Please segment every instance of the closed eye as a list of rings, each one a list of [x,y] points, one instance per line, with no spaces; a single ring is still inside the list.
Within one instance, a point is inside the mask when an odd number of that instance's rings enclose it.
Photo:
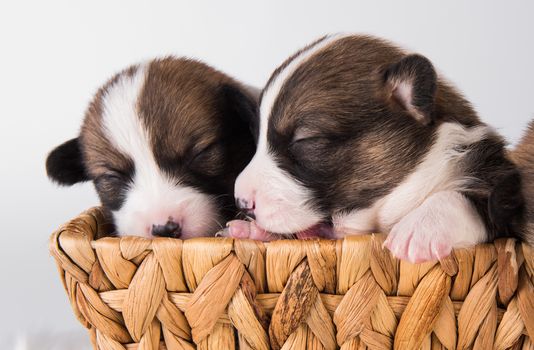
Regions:
[[[328,138],[321,136],[312,136],[314,137],[309,137],[297,139],[292,141],[290,145],[290,147],[292,147],[296,145],[309,144],[311,144],[321,142],[327,142],[328,140]]]
[[[321,136],[314,136],[301,139],[292,142],[289,147],[289,154],[294,162],[302,166],[311,166],[319,162],[324,161],[328,154],[332,152],[331,147],[332,143],[330,138]]]
[[[94,183],[102,205],[110,210],[119,210],[123,203],[126,197],[126,193],[132,182],[130,175],[113,171],[108,171],[94,178]]]
[[[122,180],[124,181],[131,180],[132,174],[131,176],[131,172],[127,172],[115,169],[109,168],[104,172],[104,173],[98,176],[97,176],[96,180]]]
[[[211,144],[203,148],[203,149],[199,151],[191,157],[189,163],[192,163],[199,160],[199,159],[204,157],[210,155],[210,152],[214,152],[219,144],[218,142],[215,142]]]

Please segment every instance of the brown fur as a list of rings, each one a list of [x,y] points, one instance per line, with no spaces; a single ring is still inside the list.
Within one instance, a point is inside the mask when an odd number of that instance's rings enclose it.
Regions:
[[[257,98],[253,88],[247,88],[226,75],[198,61],[180,58],[170,57],[151,61],[145,66],[141,83],[131,88],[139,88],[137,100],[131,101],[126,110],[112,113],[136,113],[148,138],[148,147],[159,169],[171,183],[191,188],[211,197],[223,214],[220,218],[233,218],[236,213],[232,194],[235,178],[253,156],[255,147],[253,134],[250,129],[250,124],[257,114]],[[124,203],[127,194],[135,180],[136,168],[143,164],[134,164],[134,160],[115,147],[115,140],[110,140],[103,117],[107,95],[119,84],[134,84],[135,82],[120,79],[134,76],[139,72],[140,66],[132,66],[113,77],[97,92],[86,113],[79,137],[68,141],[55,148],[47,158],[47,172],[50,178],[60,184],[69,185],[79,182],[93,180],[104,208],[117,212]],[[117,97],[128,99],[127,95]],[[145,162],[144,158],[136,161]]]
[[[335,198],[333,202],[346,203],[353,198],[377,198],[394,187],[417,165],[434,140],[437,127],[444,121],[456,120],[467,126],[479,125],[480,121],[468,102],[450,86],[440,79],[435,100],[434,124],[428,126],[422,125],[408,116],[404,108],[391,100],[391,92],[383,79],[383,74],[388,67],[406,56],[405,52],[383,40],[365,36],[351,36],[337,41],[312,56],[297,69],[281,90],[273,107],[271,122],[277,133],[289,139],[298,128],[306,128],[312,134],[327,136],[331,135],[338,139],[349,133],[345,147],[325,147],[325,152],[336,153],[335,158],[324,155],[315,148],[316,159],[320,159],[324,168],[338,168],[338,173],[352,175],[341,177],[336,184],[346,189],[342,195]],[[359,138],[353,137],[355,124],[361,124],[364,131]],[[371,124],[366,121],[374,118],[368,116],[381,116],[382,122]],[[358,161],[339,163],[339,159],[354,159]],[[310,157],[314,155],[310,147],[306,151]]]
[[[122,75],[132,76],[137,70],[138,66],[132,66],[116,75],[112,78],[101,88],[98,91],[87,109],[80,133],[80,144],[83,145],[82,150],[86,171],[91,178],[96,178],[110,171],[124,171],[133,165],[131,160],[117,150],[115,148],[104,134],[101,121],[102,117],[102,99],[110,87],[114,85]]]
[[[229,84],[241,89],[238,83],[224,74],[208,66],[193,60],[168,58],[150,62],[146,83],[140,97],[138,108],[141,117],[152,135],[158,135],[151,140],[157,159],[174,162],[201,151],[222,135],[222,124],[217,120],[220,103],[213,91],[223,84]],[[97,177],[109,170],[122,170],[129,166],[130,161],[112,146],[105,136],[101,121],[102,115],[102,98],[108,89],[115,84],[121,75],[133,75],[139,67],[133,66],[115,76],[99,90],[87,111],[81,133],[84,154],[89,174],[93,177]],[[216,173],[218,169],[209,169],[221,165],[220,152],[216,148],[210,155],[210,160],[203,163],[207,172]],[[179,122],[173,121],[178,116]],[[114,169],[109,169],[110,164]]]
[[[522,178],[522,189],[525,202],[525,220],[523,232],[523,236],[526,241],[532,245],[534,245],[534,121],[531,121],[528,127],[525,134],[515,149],[510,152],[510,156],[518,168]]]
[[[270,116],[267,136],[271,151],[282,168],[314,192],[314,204],[328,214],[365,208],[388,193],[409,175],[420,162],[435,141],[438,127],[445,122],[456,122],[467,128],[483,125],[470,103],[454,88],[437,75],[428,60],[418,55],[411,55],[387,41],[367,36],[354,35],[337,40],[310,56],[288,77],[274,101]],[[469,155],[459,174],[476,179],[464,194],[471,199],[488,225],[490,238],[502,234],[500,226],[491,223],[488,211],[488,198],[494,186],[513,171],[513,166],[504,158],[504,140],[496,134],[490,133],[477,144],[457,146],[470,148]],[[399,80],[417,79],[413,89],[413,106],[407,106],[397,99],[394,89]],[[294,135],[305,129],[306,140],[293,142]],[[281,66],[287,66],[295,55]]]

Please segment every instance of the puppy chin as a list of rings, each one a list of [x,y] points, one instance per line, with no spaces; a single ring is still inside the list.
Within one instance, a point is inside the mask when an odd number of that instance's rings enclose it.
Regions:
[[[287,235],[307,230],[309,228],[316,225],[322,221],[324,217],[318,213],[308,208],[304,207],[283,206],[279,205],[276,211],[262,210],[263,207],[269,208],[269,206],[262,206],[261,203],[258,203],[255,213],[257,225],[269,232]]]
[[[113,212],[117,235],[120,236],[138,236],[148,238],[154,238],[151,232],[152,225],[165,224],[169,217],[173,218],[177,222],[181,228],[181,233],[176,238],[186,239],[196,237],[214,236],[217,231],[224,226],[222,216],[217,207],[216,201],[212,196],[201,194],[197,194],[186,201],[172,205],[159,208],[155,205],[149,209],[137,209],[127,206],[118,211]]]

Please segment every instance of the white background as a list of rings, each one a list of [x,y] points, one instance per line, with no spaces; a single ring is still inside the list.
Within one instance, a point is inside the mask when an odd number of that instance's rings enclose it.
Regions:
[[[73,317],[47,249],[47,238],[58,225],[97,202],[91,184],[86,184],[68,188],[58,188],[47,181],[44,169],[45,154],[56,145],[76,135],[86,106],[95,90],[114,73],[130,64],[152,57],[172,54],[196,57],[246,82],[260,86],[265,83],[271,71],[295,50],[323,34],[341,31],[370,33],[388,38],[429,57],[443,74],[457,84],[479,111],[482,119],[495,127],[514,143],[530,118],[534,118],[533,82],[534,78],[534,1],[367,1],[271,1],[267,2],[241,1],[140,2],[130,1],[19,1],[0,3],[0,226],[2,238],[0,246],[0,338],[20,332],[54,332],[80,328]]]

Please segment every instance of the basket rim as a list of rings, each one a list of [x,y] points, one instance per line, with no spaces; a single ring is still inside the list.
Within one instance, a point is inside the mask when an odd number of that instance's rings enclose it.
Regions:
[[[191,326],[190,333],[183,339],[198,344],[208,335],[201,324],[206,311],[204,303],[220,303],[220,299],[212,296],[213,290],[232,290],[232,299],[246,288],[251,303],[271,317],[268,339],[272,342],[286,341],[279,334],[271,335],[271,326],[278,327],[285,319],[284,312],[288,295],[299,296],[298,282],[302,276],[312,291],[309,297],[317,299],[323,316],[336,324],[338,334],[329,334],[330,341],[342,345],[347,339],[347,332],[340,331],[350,315],[352,305],[363,304],[366,291],[379,293],[390,311],[398,320],[397,330],[391,342],[411,341],[408,335],[419,322],[421,317],[431,312],[435,320],[446,306],[450,317],[469,319],[486,295],[493,308],[491,312],[497,323],[510,323],[508,312],[516,312],[520,303],[534,310],[525,300],[526,286],[531,286],[534,279],[534,249],[511,238],[453,251],[452,255],[440,261],[417,264],[400,261],[382,246],[384,234],[369,234],[338,239],[284,240],[264,242],[223,237],[201,237],[184,240],[177,238],[149,238],[132,236],[100,237],[110,223],[102,207],[92,207],[61,226],[51,234],[49,249],[56,261],[62,282],[78,320],[97,338],[99,334],[123,343],[129,339],[136,344],[149,329],[131,317],[137,306],[154,299],[146,294],[157,293],[140,281],[152,281],[152,274],[159,276],[158,288],[167,301],[154,304],[157,309],[164,305],[181,314]],[[214,323],[232,324],[235,320],[228,310],[218,311]],[[528,337],[533,319],[521,314],[523,326],[518,337]],[[114,335],[98,327],[105,322],[112,324],[120,332]],[[237,270],[242,271],[243,277],[231,280]],[[421,325],[424,332],[431,331],[433,325]],[[153,308],[149,318],[167,316],[155,314]],[[458,342],[472,341],[459,335]],[[209,260],[208,267],[202,267],[202,260]],[[106,316],[91,310],[104,310]],[[285,257],[297,259],[290,263]],[[429,306],[419,306],[421,300]],[[289,265],[283,273],[284,264]],[[126,264],[127,269],[119,271]]]
[[[92,232],[94,236],[90,241],[92,248],[96,248],[99,240],[103,238],[120,240],[123,239],[130,239],[150,241],[161,240],[172,240],[185,241],[204,240],[214,242],[225,240],[251,240],[249,239],[242,239],[230,237],[224,237],[204,236],[185,239],[169,237],[153,237],[151,238],[132,235],[117,236],[109,235],[100,227],[113,224],[109,222],[96,227]],[[315,238],[309,239],[283,239],[271,241],[262,241],[252,240],[250,241],[261,242],[264,246],[268,246],[273,242],[291,242],[290,244],[307,244],[314,241],[342,241],[348,238],[356,240],[368,241],[373,239],[387,236],[387,233],[374,232],[356,235],[348,235],[342,238],[336,239]],[[74,218],[67,221],[52,233],[51,239],[55,236],[60,234],[71,226],[76,224],[83,215],[108,217],[109,215],[102,206],[94,206],[83,211]],[[494,242],[508,242],[512,241],[519,245],[524,245],[528,246],[528,244],[512,237],[496,238],[493,242],[486,242],[477,244],[476,246],[494,246]],[[456,248],[452,251],[472,250],[476,247],[466,247],[464,248]],[[146,248],[152,251],[152,243]],[[82,235],[84,232],[80,232]],[[95,217],[94,219],[99,220]]]

